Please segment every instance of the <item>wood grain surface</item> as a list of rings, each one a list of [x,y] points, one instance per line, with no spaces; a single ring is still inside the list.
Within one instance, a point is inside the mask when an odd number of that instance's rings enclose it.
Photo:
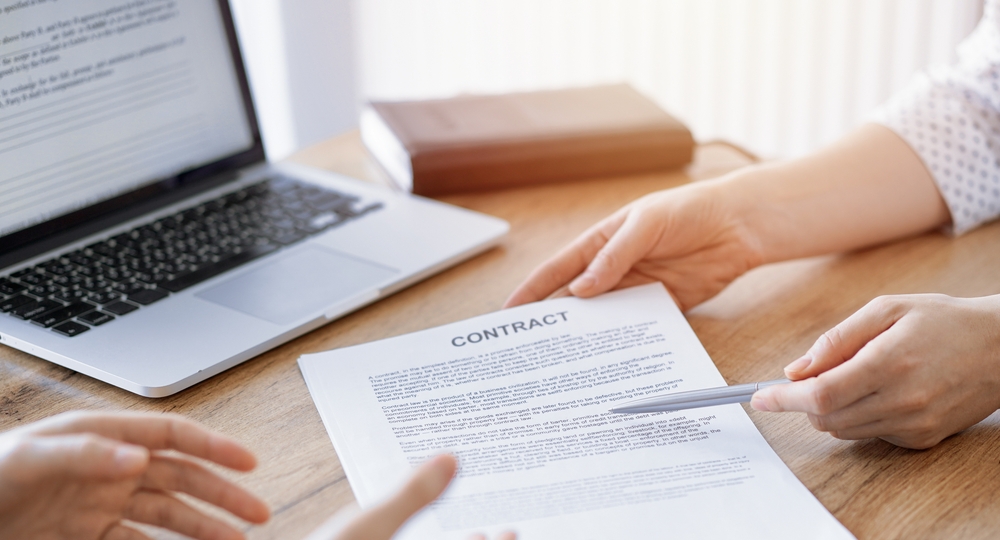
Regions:
[[[270,502],[275,516],[267,525],[245,529],[251,539],[298,539],[354,498],[296,364],[299,355],[366,342],[440,325],[499,309],[508,294],[530,270],[594,222],[645,193],[724,173],[748,163],[746,156],[721,144],[699,147],[695,163],[683,172],[586,181],[444,198],[448,202],[507,219],[513,228],[501,246],[169,398],[155,400],[140,397],[0,345],[0,430],[73,409],[179,412],[240,440],[256,453],[262,465],[252,474],[233,476]],[[689,322],[726,379],[732,383],[777,378],[783,366],[806,350],[817,336],[878,295],[925,292],[970,296],[1000,293],[1000,224],[993,224],[955,240],[935,233],[860,252],[770,265],[747,274],[715,298],[688,313]],[[859,538],[996,538],[1000,530],[1000,418],[998,414],[927,451],[908,451],[877,440],[846,443],[814,431],[803,415],[749,412],[751,417],[780,456],[821,502]],[[364,152],[354,132],[298,153],[292,160],[379,182],[385,178]],[[174,538],[157,531],[155,538]]]

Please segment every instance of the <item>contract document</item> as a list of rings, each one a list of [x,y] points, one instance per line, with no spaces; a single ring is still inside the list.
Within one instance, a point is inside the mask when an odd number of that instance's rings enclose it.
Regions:
[[[734,404],[678,412],[626,415],[608,413],[613,405],[658,393],[722,386],[727,384],[663,286],[655,284],[613,292],[591,299],[564,298],[536,303],[382,341],[304,356],[298,362],[360,506],[367,507],[390,495],[426,458],[448,451],[459,457],[460,468],[448,492],[405,526],[400,538],[466,539],[474,531],[493,535],[514,529],[522,540],[566,538],[582,539],[690,538],[843,539],[854,538],[804,487],[767,444],[740,405]]]

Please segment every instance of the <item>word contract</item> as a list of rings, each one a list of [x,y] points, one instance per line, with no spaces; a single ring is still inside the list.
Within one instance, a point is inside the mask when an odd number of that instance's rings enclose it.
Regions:
[[[460,461],[458,476],[444,496],[406,525],[399,538],[465,539],[474,531],[493,536],[503,530],[515,529],[521,539],[576,538],[587,539],[684,538],[849,539],[853,536],[813,497],[771,449],[738,403],[694,410],[626,415],[608,412],[615,405],[654,394],[722,386],[726,384],[678,308],[660,283],[613,292],[591,299],[564,298],[527,305],[391,339],[301,357],[298,363],[361,507],[371,506],[391,494],[419,463],[441,452],[452,452]]]

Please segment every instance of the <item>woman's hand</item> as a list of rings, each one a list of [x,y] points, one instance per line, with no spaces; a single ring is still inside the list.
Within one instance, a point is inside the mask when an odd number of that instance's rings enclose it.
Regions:
[[[724,177],[654,193],[633,202],[585,232],[571,244],[532,272],[507,300],[505,308],[541,300],[566,287],[573,296],[589,297],[614,289],[658,281],[663,283],[684,311],[712,297],[741,274],[761,264],[856,249],[919,233],[948,223],[951,216],[927,169],[905,141],[883,126],[868,124],[827,148],[800,159],[745,167]]]
[[[117,540],[144,539],[148,537],[122,521],[126,520],[165,528],[190,537],[207,540],[242,539],[244,535],[230,525],[183,502],[176,494],[183,493],[223,509],[251,523],[266,522],[270,512],[263,501],[191,459],[196,457],[242,472],[255,468],[255,457],[235,442],[186,419],[174,415],[81,413],[66,413],[0,434],[0,538],[61,539],[85,540],[94,539]]]
[[[349,507],[335,515],[304,540],[389,540],[415,514],[439,497],[451,482],[457,469],[457,461],[453,456],[445,454],[430,459],[420,467],[400,490],[383,503],[359,514],[356,506]],[[504,532],[496,540],[516,540],[516,535],[511,532]],[[485,540],[485,536],[477,535],[469,540]]]
[[[947,437],[981,421],[1000,407],[1000,295],[980,298],[952,298],[941,294],[879,297],[819,338],[806,354],[785,368],[787,376],[796,383],[765,388],[754,395],[751,406],[760,411],[805,411],[814,427],[841,439],[851,440],[877,437],[902,447],[921,449],[931,447]]]
[[[758,243],[743,219],[748,213],[738,207],[723,179],[692,184],[651,194],[635,201],[592,227],[568,246],[533,271],[506,301],[505,308],[541,300],[564,287],[575,296],[590,297],[610,290],[658,281],[662,282],[684,311],[713,296],[738,276],[763,262]]]

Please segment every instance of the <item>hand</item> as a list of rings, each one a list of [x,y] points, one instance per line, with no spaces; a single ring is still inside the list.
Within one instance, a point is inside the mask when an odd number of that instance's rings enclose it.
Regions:
[[[763,389],[755,394],[750,406],[761,411],[806,411],[813,427],[841,439],[852,440],[877,437],[899,446],[916,449],[930,448],[945,438],[983,420],[1000,407],[1000,296],[964,299],[931,294],[879,297],[819,338],[806,354],[785,368],[788,377],[798,382]]]
[[[876,124],[868,124],[829,147],[800,159],[747,166],[722,178],[694,183],[642,197],[599,223],[530,274],[505,303],[505,308],[536,301],[567,290],[580,298],[593,296],[614,289],[658,281],[663,283],[684,311],[710,298],[743,273],[761,264],[850,250],[878,244],[945,225],[951,216],[928,170],[907,143],[889,129]]]
[[[580,297],[590,297],[610,290],[659,281],[663,283],[682,309],[686,310],[713,296],[738,276],[763,262],[763,256],[744,219],[749,213],[741,209],[723,180],[692,184],[651,194],[635,201],[592,227],[568,246],[532,272],[507,300],[504,307],[511,307],[544,299],[566,285],[570,293]]]
[[[267,520],[270,512],[263,501],[189,458],[201,458],[235,470],[248,471],[255,467],[255,457],[235,442],[193,422],[173,415],[85,413],[80,412],[63,414],[0,434],[0,538],[138,540],[148,537],[121,520],[128,520],[164,528],[190,537],[207,540],[242,539],[243,534],[231,526],[182,502],[174,493],[184,493],[225,510],[245,520],[258,524]]]
[[[438,497],[450,483],[457,469],[457,462],[452,455],[441,455],[429,460],[421,466],[398,492],[386,501],[375,507],[362,513],[344,526],[344,522],[351,518],[357,512],[356,508],[350,508],[335,515],[309,536],[307,540],[389,540],[407,520]],[[504,532],[496,540],[516,540],[516,535],[511,532]],[[487,540],[482,535],[476,535],[469,540]]]

